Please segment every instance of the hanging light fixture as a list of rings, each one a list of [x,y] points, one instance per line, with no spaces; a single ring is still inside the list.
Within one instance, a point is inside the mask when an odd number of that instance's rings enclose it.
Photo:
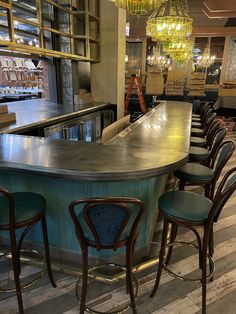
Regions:
[[[208,41],[208,43],[203,52],[202,55],[198,56],[197,62],[197,66],[200,68],[207,68],[211,66],[214,62],[216,57],[213,55],[211,56],[210,52],[210,48],[211,38],[209,38]]]
[[[148,18],[147,23],[146,31],[147,35],[152,37],[152,39],[158,41],[163,42],[171,42],[183,39],[189,38],[192,32],[192,26],[193,20],[189,17],[187,9],[187,5],[186,0],[163,0],[159,8],[155,9],[151,16]]]
[[[117,6],[117,7],[125,9],[132,15],[143,15],[148,13],[148,12],[157,8],[160,6],[162,0],[114,0],[114,1]]]
[[[183,39],[185,40],[180,40],[175,42],[165,43],[163,46],[164,51],[172,57],[170,58],[172,58],[179,63],[186,63],[193,55],[193,43],[191,40]]]
[[[179,53],[173,52],[170,56],[173,60],[180,64],[185,64],[189,61],[190,57],[188,53],[186,52]]]
[[[165,54],[161,53],[161,51],[160,47],[156,46],[157,47],[153,47],[153,51],[152,54],[147,57],[147,61],[148,65],[153,66],[162,70],[168,68],[171,63],[170,57],[169,59]]]

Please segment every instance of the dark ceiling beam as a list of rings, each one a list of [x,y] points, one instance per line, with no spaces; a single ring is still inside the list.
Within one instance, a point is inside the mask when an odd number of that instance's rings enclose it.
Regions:
[[[234,0],[226,0],[222,1],[210,0],[203,0],[203,4],[210,12],[215,13],[219,13],[236,11],[236,1]]]
[[[219,36],[234,35],[235,37],[236,31],[236,27],[218,27],[214,26],[210,27],[205,27],[206,26],[202,27],[193,27],[193,36]]]
[[[236,11],[227,12],[229,11],[221,12],[215,12],[209,11],[207,7],[204,7],[202,10],[208,18],[212,19],[217,18],[231,18],[236,17]]]

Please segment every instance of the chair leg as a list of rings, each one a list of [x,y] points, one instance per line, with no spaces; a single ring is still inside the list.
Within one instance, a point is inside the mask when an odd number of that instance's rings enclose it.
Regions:
[[[20,280],[19,276],[20,276],[18,264],[18,257],[16,241],[15,232],[12,230],[10,230],[10,236],[11,248],[12,262],[14,277],[17,298],[19,311],[20,314],[24,314],[23,304],[21,291]]]
[[[195,228],[191,227],[193,228],[188,228],[193,231],[196,237],[198,245],[199,257],[199,268],[202,269],[202,245],[201,238],[198,232]]]
[[[162,271],[164,258],[165,252],[165,247],[167,239],[168,227],[168,223],[166,219],[164,217],[164,222],[162,236],[161,248],[160,250],[159,261],[157,274],[155,284],[151,294],[151,297],[154,297],[155,294],[159,285]]]
[[[29,225],[31,226],[27,226],[24,231],[23,231],[19,240],[18,239],[17,250],[17,260],[19,272],[20,275],[21,272],[21,265],[20,258],[21,252],[23,241],[25,237],[25,236],[28,232],[33,226],[34,225]]]
[[[184,190],[185,186],[185,182],[180,180],[179,185],[179,190],[182,191]]]
[[[207,184],[206,186],[205,184],[205,197],[206,197],[212,200],[211,196],[212,194],[211,185]]]
[[[46,217],[44,212],[41,222],[42,224],[43,237],[44,239],[45,256],[46,258],[47,268],[49,279],[53,287],[56,288],[56,284],[53,278],[51,266],[51,261],[49,247],[48,236],[46,222]]]
[[[209,242],[209,254],[213,259],[214,249],[214,240],[213,227],[213,223],[210,231]],[[209,264],[209,268],[210,274],[213,270],[213,266],[210,262]],[[213,275],[210,279],[211,283],[214,280]]]
[[[210,192],[210,197],[209,197],[213,202],[215,191],[216,182],[214,180],[211,185]]]
[[[135,245],[134,241],[132,244],[127,246],[126,257],[126,268],[127,266],[126,276],[127,290],[129,291],[131,303],[132,311],[135,314],[137,314],[134,292],[132,281],[132,259],[134,248],[134,243]]]
[[[202,255],[202,314],[206,314],[206,301],[207,283],[207,268],[207,252],[209,237],[209,232],[205,226],[204,228],[203,246]]]
[[[178,227],[176,224],[172,223],[172,228],[171,232],[170,239],[169,243],[173,243],[174,242],[177,235]],[[167,257],[165,263],[167,267],[168,265],[169,264],[173,249],[173,246],[170,246],[168,249]]]
[[[80,302],[80,314],[84,314],[85,312],[85,307],[87,291],[88,275],[88,253],[87,248],[82,250],[82,286]]]
[[[126,274],[126,290],[127,294],[130,294],[130,288],[129,290],[130,287],[128,277]],[[133,258],[134,252],[136,240],[136,238],[133,242],[131,249],[132,251],[131,252],[131,256],[133,260]],[[131,262],[131,266],[132,268],[132,264]]]

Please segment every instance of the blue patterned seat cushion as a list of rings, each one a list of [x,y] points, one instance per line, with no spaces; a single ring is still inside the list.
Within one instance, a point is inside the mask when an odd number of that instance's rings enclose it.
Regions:
[[[125,209],[117,205],[103,204],[93,204],[95,205],[88,210],[88,215],[95,230],[98,236],[101,245],[112,245],[114,242],[119,231],[127,216],[127,213]],[[86,222],[82,212],[78,213],[78,218],[81,224],[86,238],[92,242],[96,241],[95,240],[93,234]],[[128,236],[123,234],[120,240],[123,240]]]

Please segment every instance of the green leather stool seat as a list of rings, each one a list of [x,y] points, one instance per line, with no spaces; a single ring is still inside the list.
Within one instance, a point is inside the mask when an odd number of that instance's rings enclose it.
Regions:
[[[212,205],[212,202],[207,198],[199,194],[187,191],[170,191],[165,193],[160,197],[159,202],[159,209],[167,215],[181,220],[188,221],[193,221],[202,222],[206,220]]]
[[[201,147],[205,147],[207,143],[206,139],[199,137],[191,137],[190,142],[191,144],[189,145],[194,146]]]
[[[204,130],[203,130],[199,128],[191,128],[191,136],[201,136],[199,137],[204,136]]]
[[[192,122],[201,122],[201,118],[192,118]]]
[[[214,175],[213,170],[205,166],[198,164],[190,163],[188,163],[182,167],[174,172],[175,176],[182,181],[189,182],[189,181],[194,182],[203,182],[207,183],[211,181],[213,179]]]
[[[12,193],[14,199],[15,209],[15,220],[16,224],[21,223],[30,219],[31,219],[41,213],[46,207],[46,203],[44,198],[40,195],[35,193],[27,192],[19,192],[15,193]],[[7,199],[5,196],[1,196],[0,199],[0,204],[1,220],[0,225],[4,226],[9,224],[9,204]]]
[[[192,128],[201,128],[202,126],[203,125],[199,122],[192,122],[192,125],[191,123]]]
[[[207,159],[209,157],[210,153],[208,149],[200,147],[190,146],[189,157],[190,160],[193,161],[203,161]]]

